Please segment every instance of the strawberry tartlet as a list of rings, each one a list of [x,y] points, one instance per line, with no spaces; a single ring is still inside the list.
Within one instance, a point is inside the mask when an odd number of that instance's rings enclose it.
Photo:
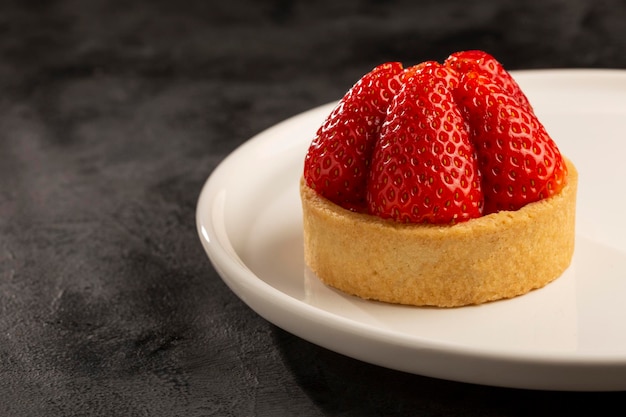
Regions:
[[[306,155],[300,189],[303,211],[305,263],[325,284],[361,298],[411,305],[449,307],[476,304],[517,296],[546,285],[567,270],[573,256],[577,174],[572,162],[563,157],[514,79],[494,57],[482,51],[459,51],[441,63],[430,61],[406,68],[396,62],[382,64],[363,76],[344,96],[317,132]]]

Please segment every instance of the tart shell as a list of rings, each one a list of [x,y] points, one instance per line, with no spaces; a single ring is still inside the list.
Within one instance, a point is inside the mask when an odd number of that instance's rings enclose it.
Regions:
[[[404,224],[344,209],[319,195],[301,179],[300,190],[303,210],[304,250],[306,264],[324,283],[339,290],[363,298],[408,305],[450,307],[474,304],[514,297],[544,286],[561,275],[570,265],[574,250],[576,197],[578,174],[574,165],[565,159],[568,171],[567,185],[557,195],[527,205],[516,211],[502,211],[453,225]]]

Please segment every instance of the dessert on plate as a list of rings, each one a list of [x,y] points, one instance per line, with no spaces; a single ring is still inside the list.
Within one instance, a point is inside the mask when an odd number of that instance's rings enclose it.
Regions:
[[[522,295],[559,277],[569,265],[573,254],[577,174],[574,164],[564,157],[535,114],[530,103],[513,78],[494,57],[482,51],[463,51],[452,54],[442,63],[430,61],[405,68],[397,61],[380,65],[362,77],[339,102],[317,132],[306,155],[300,185],[303,213],[305,263],[324,283],[362,298],[409,305],[449,307],[476,304]]]

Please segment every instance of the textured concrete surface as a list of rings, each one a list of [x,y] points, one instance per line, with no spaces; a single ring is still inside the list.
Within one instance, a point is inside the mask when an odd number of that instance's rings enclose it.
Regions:
[[[405,374],[362,363],[318,347],[282,331],[256,315],[225,286],[208,261],[196,236],[194,210],[201,186],[220,160],[251,136],[289,116],[340,97],[360,75],[382,61],[399,60],[407,64],[444,57],[456,50],[474,48],[490,50],[510,69],[571,67],[626,68],[626,9],[621,1],[429,1],[359,0],[315,2],[231,0],[220,2],[32,0],[0,3],[0,416],[524,416],[623,415],[624,394],[538,392],[477,386]]]

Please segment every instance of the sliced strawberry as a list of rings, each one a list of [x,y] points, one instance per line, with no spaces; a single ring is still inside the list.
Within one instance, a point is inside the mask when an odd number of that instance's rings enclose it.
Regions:
[[[399,74],[403,71],[402,63],[393,62],[379,65],[361,78],[345,95],[318,130],[305,158],[304,177],[309,187],[331,201],[347,209],[362,211],[365,206],[365,196],[368,168],[372,150],[385,117],[390,100],[400,88]]]
[[[527,98],[511,75],[504,68],[493,56],[483,51],[477,50],[471,50],[457,52],[452,54],[445,60],[444,65],[449,67],[461,74],[472,72],[476,72],[490,79],[501,87],[504,91],[515,99],[520,105],[528,110],[532,111],[532,107]]]
[[[390,218],[400,222],[426,223],[450,223],[464,221],[481,215],[482,199],[479,174],[467,127],[447,85],[454,76],[452,71],[438,64],[431,63],[423,67],[407,70],[406,82],[391,104],[373,153],[367,196],[369,213],[385,218]]]
[[[567,169],[557,147],[535,115],[509,95],[496,81],[476,72],[468,72],[461,77],[459,87],[455,92],[455,97],[467,118],[470,127],[471,139],[477,152],[485,201],[484,214],[503,210],[516,210],[529,203],[552,196],[560,191],[566,183]]]

